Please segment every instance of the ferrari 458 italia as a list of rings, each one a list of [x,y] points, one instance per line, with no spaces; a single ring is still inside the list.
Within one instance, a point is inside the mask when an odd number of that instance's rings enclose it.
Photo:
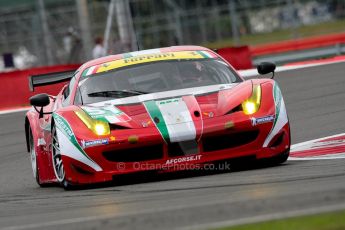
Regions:
[[[277,164],[284,162],[289,157],[290,143],[290,131],[288,118],[283,98],[278,84],[270,78],[263,78],[244,80],[233,68],[230,64],[215,52],[203,47],[193,46],[177,46],[108,56],[87,62],[75,71],[31,76],[30,81],[30,89],[44,85],[68,81],[57,96],[39,94],[30,98],[32,109],[26,113],[25,122],[27,148],[30,154],[34,177],[39,185],[50,183],[59,183],[66,187],[114,180],[119,175],[147,171],[158,171],[185,170],[196,165],[200,166],[214,162],[250,157],[257,159],[271,159]],[[257,67],[260,74],[274,73],[275,65],[271,63],[262,63]]]

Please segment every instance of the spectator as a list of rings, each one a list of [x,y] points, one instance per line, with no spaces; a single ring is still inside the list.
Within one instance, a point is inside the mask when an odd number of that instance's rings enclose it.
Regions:
[[[95,45],[93,49],[92,54],[94,59],[102,57],[106,55],[106,51],[104,47],[103,46],[103,39],[101,37],[97,37],[95,40]]]

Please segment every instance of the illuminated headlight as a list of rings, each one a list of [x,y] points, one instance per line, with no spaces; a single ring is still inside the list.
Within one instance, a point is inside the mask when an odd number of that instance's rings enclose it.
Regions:
[[[93,130],[95,134],[99,135],[100,136],[105,135],[109,135],[110,133],[110,128],[108,123],[104,122],[97,122],[95,125]]]
[[[101,136],[108,135],[110,134],[110,130],[109,123],[108,123],[104,121],[92,119],[90,116],[83,111],[81,110],[77,111],[74,113],[82,120],[85,125],[97,135]]]
[[[255,113],[259,110],[261,101],[261,89],[260,85],[254,85],[252,95],[246,100],[242,103],[242,107],[243,111],[246,115],[250,115]]]

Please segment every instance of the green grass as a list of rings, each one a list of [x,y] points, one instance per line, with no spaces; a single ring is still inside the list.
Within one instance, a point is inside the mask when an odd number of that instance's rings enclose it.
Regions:
[[[332,21],[313,25],[305,26],[301,26],[296,29],[294,38],[294,33],[292,29],[278,30],[273,32],[267,33],[255,34],[245,35],[241,36],[240,41],[240,45],[255,45],[268,43],[281,41],[294,39],[298,38],[302,38],[320,35],[345,32],[345,19],[340,20]],[[234,44],[232,39],[224,40],[210,43],[202,44],[205,46],[211,48],[219,48],[224,47],[233,46]]]
[[[345,211],[338,211],[340,212],[335,212],[323,214],[291,218],[280,220],[276,220],[259,223],[243,225],[233,227],[223,228],[217,230],[345,230]]]

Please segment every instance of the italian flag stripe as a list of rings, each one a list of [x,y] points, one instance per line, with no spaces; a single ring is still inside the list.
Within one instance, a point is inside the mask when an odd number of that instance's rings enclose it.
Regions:
[[[210,58],[208,56],[201,51],[197,51],[198,55],[199,54],[205,58]]]
[[[274,128],[279,117],[280,112],[281,96],[280,90],[275,82],[273,89],[274,93],[274,99],[276,111],[275,116],[275,118],[273,126],[272,130]]]
[[[156,101],[156,103],[161,112],[169,133],[170,142],[177,142],[191,140],[195,139],[196,135],[195,125],[188,108],[186,104],[182,98],[176,98],[172,99],[168,99],[164,100]]]
[[[100,68],[100,65],[97,65],[97,67],[96,65],[92,71],[92,75],[93,74],[97,73],[99,68]]]
[[[53,113],[53,116],[55,120],[56,124],[56,126],[69,140],[80,152],[82,154],[87,158],[94,163],[94,162],[85,152],[81,147],[76,139],[76,138],[68,122],[62,117],[59,114]],[[60,142],[59,144],[61,144]]]
[[[88,67],[87,69],[85,69],[82,75],[83,77],[87,76],[87,73],[89,69]]]
[[[188,95],[190,96],[184,96],[182,97],[184,102],[188,108],[190,114],[194,124],[195,133],[195,137],[198,142],[201,138],[203,130],[203,123],[201,110],[198,103],[196,99],[193,95]],[[194,115],[194,111],[199,111],[200,115],[201,116],[197,117]]]
[[[267,137],[263,145],[263,147],[267,147],[270,142],[274,137],[288,122],[287,114],[284,101],[281,92],[277,83],[274,83],[273,88],[273,95],[275,106],[275,119],[270,132]]]
[[[205,58],[213,58],[213,57],[209,52],[205,51],[196,51]]]
[[[169,142],[170,140],[169,133],[165,122],[162,114],[160,110],[155,101],[151,100],[152,101],[148,101],[144,102],[144,105],[154,123],[161,134],[163,138],[166,142]],[[159,119],[159,123],[158,124],[154,121],[158,119]]]
[[[90,67],[85,70],[82,75],[83,77],[88,76],[92,74],[96,73],[97,69],[98,71],[99,66],[93,66],[91,67]]]
[[[86,74],[86,76],[91,75],[93,72],[95,68],[95,66],[93,66],[89,68]]]

